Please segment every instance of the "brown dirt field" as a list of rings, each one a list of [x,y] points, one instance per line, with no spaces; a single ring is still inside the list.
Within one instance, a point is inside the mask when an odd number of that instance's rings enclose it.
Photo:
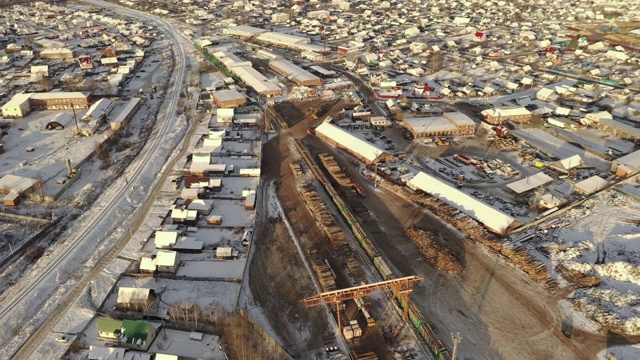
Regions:
[[[284,343],[282,345],[289,354],[295,357],[304,357],[317,351],[328,344],[333,344],[333,334],[328,331],[329,325],[321,309],[306,309],[300,300],[314,292],[312,283],[302,264],[294,245],[283,223],[272,223],[268,221],[260,221],[256,231],[255,252],[249,270],[249,281],[251,292],[255,301],[263,310],[272,327]],[[263,171],[266,183],[279,178],[286,184],[294,177],[288,175],[290,170],[285,160],[289,150],[277,136],[264,146]]]

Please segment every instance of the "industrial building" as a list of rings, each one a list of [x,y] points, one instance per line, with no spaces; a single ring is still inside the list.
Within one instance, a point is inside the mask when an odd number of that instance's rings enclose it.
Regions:
[[[515,107],[505,107],[488,109],[481,112],[484,121],[490,124],[494,125],[498,125],[508,120],[517,123],[526,123],[531,121],[533,117],[532,113],[524,107],[517,106]]]
[[[410,118],[404,119],[403,124],[412,134],[416,138],[420,137],[449,135],[454,136],[468,136],[474,134],[476,125],[472,119],[465,115],[459,112],[452,112],[448,113],[444,113],[443,116],[430,117]]]
[[[265,43],[278,46],[291,48],[295,48],[295,45],[304,44],[310,44],[310,39],[306,37],[302,37],[298,36],[274,32],[264,32],[255,37],[257,41]]]
[[[110,128],[115,131],[119,130],[127,126],[128,123],[135,114],[142,104],[142,98],[131,98],[127,103],[122,109],[110,122]]]
[[[508,232],[508,230],[520,224],[519,221],[506,214],[440,180],[421,171],[407,183],[407,186],[413,190],[421,190],[446,202],[483,224],[486,228],[495,233],[502,235]]]
[[[252,67],[251,62],[247,61],[244,61],[234,54],[227,51],[217,51],[212,54],[214,58],[224,65],[227,70],[260,95],[267,96],[276,96],[282,94],[282,89],[276,84],[272,82],[259,72]]]
[[[273,60],[269,62],[269,67],[277,73],[288,78],[289,79],[299,86],[322,86],[322,79],[299,67],[287,60],[281,59],[277,60]]]
[[[42,59],[74,59],[74,54],[72,50],[65,48],[51,48],[49,49],[45,49],[40,52],[39,57]]]
[[[212,97],[216,105],[221,108],[232,108],[246,104],[246,96],[243,94],[235,90],[220,90],[212,93]]]
[[[236,26],[229,26],[223,30],[223,34],[231,36],[236,36],[241,38],[246,39],[252,38],[263,33],[268,32],[268,30],[263,29],[250,26],[242,25],[238,25]]]
[[[325,122],[315,129],[315,135],[332,145],[346,150],[365,163],[369,163],[390,161],[393,159],[393,155],[348,132],[339,127],[328,122]]]
[[[90,94],[78,92],[48,92],[44,93],[22,93],[14,95],[11,100],[2,106],[2,115],[6,118],[20,118],[25,116],[34,110],[64,110],[73,108],[78,109],[85,109],[89,107],[90,98]]]

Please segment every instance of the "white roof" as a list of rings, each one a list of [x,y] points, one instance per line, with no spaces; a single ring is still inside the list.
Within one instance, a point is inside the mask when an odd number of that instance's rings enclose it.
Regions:
[[[155,264],[159,266],[175,266],[178,259],[178,253],[174,251],[168,250],[160,250],[157,252]]]
[[[216,252],[216,256],[219,257],[231,257],[232,255],[232,247],[217,247]]]
[[[254,36],[262,33],[267,32],[267,30],[250,26],[242,25],[238,25],[236,26],[230,26],[223,30],[224,34],[241,36]]]
[[[281,60],[273,60],[269,64],[279,69],[287,75],[285,76],[290,76],[301,81],[307,81],[320,80],[320,78],[301,68],[292,63],[287,60]]]
[[[507,107],[487,109],[482,111],[482,115],[486,115],[494,117],[520,116],[523,115],[531,115],[531,112],[524,107],[518,107]]]
[[[10,174],[8,174],[0,178],[0,189],[6,189],[12,193],[19,194],[30,188],[37,183],[37,180],[35,179],[23,177]]]
[[[236,66],[231,68],[231,71],[246,84],[252,88],[258,93],[261,94],[266,92],[270,92],[274,91],[279,92],[283,90],[276,84],[272,82],[252,67],[250,66]]]
[[[155,271],[156,269],[156,265],[155,260],[150,257],[142,257],[140,261],[140,270]]]
[[[98,101],[91,106],[87,112],[82,118],[83,120],[91,118],[91,119],[98,120],[103,114],[106,115],[108,114],[113,106],[113,102],[110,99],[104,98]]]
[[[80,92],[65,92],[51,91],[53,92],[39,93],[35,93],[31,94],[31,99],[40,100],[63,99],[75,99],[80,98],[84,99],[88,97],[88,95]]]
[[[633,170],[637,169],[640,165],[640,149],[629,154],[614,160],[614,163],[616,163],[627,166]]]
[[[421,133],[424,132],[433,132],[452,131],[456,131],[457,127],[450,121],[446,118],[441,116],[434,117],[407,118],[403,120],[410,125],[414,130]]]
[[[219,90],[221,91],[216,91],[212,93],[212,95],[218,102],[231,101],[245,99],[245,95],[241,93],[236,90]]]
[[[538,173],[517,181],[511,183],[507,185],[508,188],[518,194],[523,193],[553,181],[551,177],[542,172],[538,172]]]
[[[505,233],[509,227],[513,226],[518,221],[513,218],[472,197],[448,184],[423,172],[420,172],[408,182],[408,186],[415,190],[419,189],[441,199],[482,223],[491,230],[501,234]]]
[[[580,155],[576,154],[574,155],[569,157],[555,162],[552,164],[555,166],[565,170],[570,170],[576,167],[583,166],[584,162],[580,156]]]
[[[29,98],[34,94],[32,93],[21,93],[14,95],[7,103],[2,106],[3,110],[5,108],[9,108],[18,107],[25,103],[26,102],[28,102]]]
[[[270,32],[264,32],[256,37],[258,40],[271,43],[282,45],[291,45],[301,43],[309,43],[310,39],[309,38],[292,35],[282,33]]]
[[[475,122],[469,117],[463,113],[458,111],[459,112],[447,112],[443,114],[443,115],[456,125],[459,126],[466,126],[475,125]]]
[[[135,97],[130,99],[127,103],[111,122],[124,122],[124,121],[135,108],[141,100],[140,98],[135,98]]]
[[[212,209],[213,205],[213,200],[201,199],[195,199],[191,201],[187,207],[189,210],[204,211],[209,211]]]
[[[590,194],[599,190],[607,186],[608,182],[604,179],[596,175],[579,182],[574,185],[580,191],[586,194]]]
[[[173,245],[177,241],[178,235],[178,231],[155,231],[155,238],[154,243],[156,248],[168,247]]]
[[[363,140],[344,130],[339,127],[327,122],[325,122],[316,128],[316,132],[331,139],[341,146],[348,149],[353,152],[358,154],[370,162],[377,160],[379,156],[386,152],[364,140]]]
[[[117,303],[124,303],[131,304],[140,303],[144,304],[149,300],[151,293],[152,289],[144,288],[140,288],[120,287],[118,291]]]

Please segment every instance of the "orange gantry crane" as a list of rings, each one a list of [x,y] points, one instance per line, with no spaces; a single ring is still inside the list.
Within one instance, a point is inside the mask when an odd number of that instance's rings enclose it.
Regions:
[[[393,295],[392,300],[399,296],[403,298],[405,306],[403,316],[406,321],[408,313],[409,295],[412,291],[414,284],[424,278],[417,276],[409,276],[385,281],[327,292],[321,293],[303,300],[307,308],[328,304],[335,304],[338,318],[338,326],[341,327],[340,316],[340,303],[351,299],[360,298],[376,294],[391,292]]]

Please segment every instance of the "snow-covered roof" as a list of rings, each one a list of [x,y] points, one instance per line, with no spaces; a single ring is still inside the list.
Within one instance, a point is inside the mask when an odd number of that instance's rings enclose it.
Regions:
[[[290,76],[302,82],[311,81],[316,81],[321,80],[320,78],[303,69],[299,67],[287,60],[281,59],[279,60],[274,60],[270,62],[270,66],[272,66],[278,69],[286,75],[284,76]]]
[[[178,259],[178,253],[174,251],[168,250],[160,250],[157,252],[155,264],[159,266],[175,266]]]
[[[99,120],[102,115],[107,115],[111,110],[114,104],[111,100],[107,98],[103,98],[98,101],[91,106],[82,118],[82,120],[92,119],[95,120]]]
[[[564,170],[570,170],[576,167],[584,166],[584,162],[583,159],[577,154],[574,155],[557,161],[553,163],[553,165]]]
[[[640,167],[640,149],[629,154],[614,160],[614,163],[617,164],[624,165],[632,169],[636,169]]]
[[[553,181],[554,179],[544,173],[539,172],[535,174],[525,178],[511,183],[506,187],[518,194],[526,192]]]
[[[341,146],[361,156],[369,162],[373,162],[378,159],[381,155],[385,154],[385,151],[350,133],[344,130],[339,127],[328,122],[325,122],[316,128],[316,133],[320,134],[332,140]]]
[[[153,289],[144,288],[140,288],[120,287],[118,291],[117,303],[119,304],[123,303],[128,304],[144,304],[148,302],[152,294]]]
[[[0,178],[0,189],[5,189],[11,193],[20,194],[35,185],[38,181],[35,179],[18,176],[12,174],[8,174]]]
[[[519,116],[526,115],[531,115],[531,112],[524,107],[517,106],[513,107],[507,107],[487,109],[482,111],[481,114],[483,115],[495,117]]]
[[[591,194],[605,187],[608,183],[606,180],[596,175],[579,182],[575,184],[576,189],[581,192],[585,194]]]
[[[476,199],[448,184],[423,172],[420,172],[408,182],[408,186],[414,190],[418,189],[437,197],[450,204],[477,220],[496,233],[503,234],[511,227],[519,223],[517,220],[497,210],[483,202]]]
[[[438,133],[447,132],[451,131],[454,132],[458,129],[453,123],[446,118],[442,116],[438,116],[434,117],[406,118],[403,120],[418,133]]]
[[[231,71],[246,84],[252,88],[258,93],[261,94],[269,92],[279,92],[283,90],[276,84],[270,81],[263,75],[252,67],[250,66],[236,66],[231,68]]]

